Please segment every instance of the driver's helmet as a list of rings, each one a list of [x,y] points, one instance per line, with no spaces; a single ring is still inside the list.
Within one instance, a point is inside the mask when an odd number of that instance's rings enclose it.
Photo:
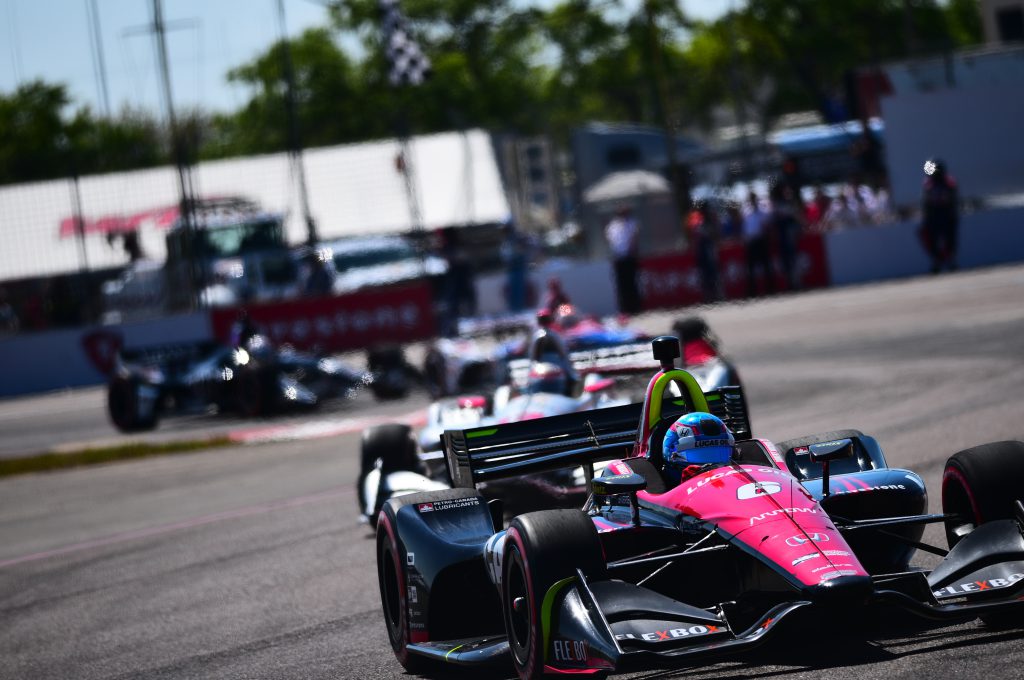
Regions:
[[[924,172],[926,176],[942,179],[946,173],[946,166],[944,161],[939,158],[933,157],[926,160],[923,167]]]
[[[734,437],[720,418],[709,413],[703,412],[691,412],[680,417],[671,425],[663,441],[663,456],[666,468],[673,468],[678,471],[689,465],[722,464],[729,462],[733,453],[735,442]]]
[[[530,369],[527,381],[526,391],[531,394],[542,393],[567,395],[569,381],[566,372],[561,366],[548,362],[540,361],[533,364]]]
[[[581,321],[579,313],[573,305],[569,304],[561,304],[556,308],[557,320],[560,327],[566,330],[571,329],[578,325]]]

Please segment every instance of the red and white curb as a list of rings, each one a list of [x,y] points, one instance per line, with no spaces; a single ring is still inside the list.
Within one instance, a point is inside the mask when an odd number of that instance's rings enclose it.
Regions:
[[[373,426],[388,423],[404,423],[413,428],[425,427],[427,420],[426,409],[419,409],[413,412],[397,416],[372,416],[357,418],[323,419],[296,424],[268,426],[230,431],[227,436],[229,440],[235,443],[246,444],[284,442],[323,438],[358,432]]]

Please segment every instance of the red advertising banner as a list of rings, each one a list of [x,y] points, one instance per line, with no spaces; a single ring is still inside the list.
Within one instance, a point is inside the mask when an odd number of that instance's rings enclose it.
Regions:
[[[638,281],[642,303],[644,310],[699,304],[704,301],[700,277],[693,251],[676,253],[641,260]],[[829,275],[824,240],[820,234],[806,234],[801,237],[797,259],[798,276],[803,289],[829,286]],[[725,299],[735,299],[747,296],[747,273],[745,248],[740,241],[721,243],[718,255],[718,272]],[[775,291],[783,291],[787,289],[778,252],[772,252]]]
[[[334,352],[366,348],[378,344],[411,342],[435,336],[435,324],[432,293],[428,282],[408,286],[371,290],[334,297],[323,297],[247,305],[245,309],[253,322],[276,344],[288,343],[299,349]],[[240,313],[238,308],[211,309],[211,325],[215,338],[225,342],[229,340],[231,326]]]

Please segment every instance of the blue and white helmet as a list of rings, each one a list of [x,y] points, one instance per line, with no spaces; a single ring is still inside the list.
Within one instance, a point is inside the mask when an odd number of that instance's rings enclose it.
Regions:
[[[692,412],[678,418],[672,425],[666,434],[663,445],[663,455],[666,466],[682,467],[695,464],[726,463],[732,458],[735,440],[733,435],[719,418],[706,412]]]

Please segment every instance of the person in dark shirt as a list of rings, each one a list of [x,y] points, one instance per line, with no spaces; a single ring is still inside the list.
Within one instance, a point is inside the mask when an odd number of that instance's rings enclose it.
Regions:
[[[958,244],[959,212],[959,197],[957,182],[947,171],[945,163],[941,159],[933,158],[925,162],[924,167],[925,176],[922,193],[922,216],[921,233],[925,248],[931,259],[931,273],[939,273],[944,267],[954,271],[957,267],[956,257]]]

